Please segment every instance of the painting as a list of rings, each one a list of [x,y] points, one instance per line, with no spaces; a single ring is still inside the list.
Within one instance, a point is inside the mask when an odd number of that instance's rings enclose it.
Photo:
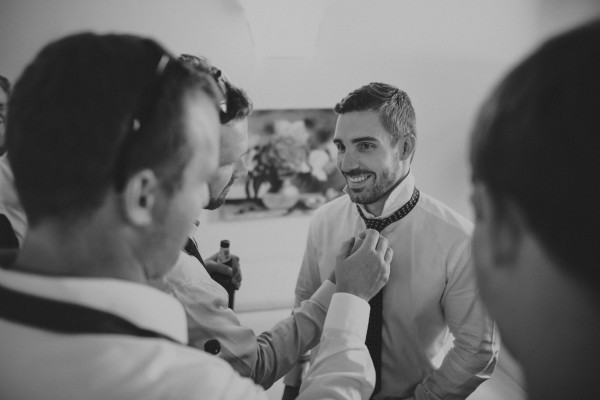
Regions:
[[[337,115],[330,109],[288,109],[284,110],[255,110],[249,118],[249,152],[247,158],[248,176],[234,184],[225,203],[219,210],[219,219],[225,221],[306,214],[328,201],[341,195],[346,182],[336,166],[337,149],[332,141]]]

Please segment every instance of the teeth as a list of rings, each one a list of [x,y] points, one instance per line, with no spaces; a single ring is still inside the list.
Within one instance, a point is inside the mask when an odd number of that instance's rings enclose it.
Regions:
[[[353,183],[359,183],[367,179],[368,177],[368,175],[359,175],[361,176],[352,177],[348,176],[348,180]]]

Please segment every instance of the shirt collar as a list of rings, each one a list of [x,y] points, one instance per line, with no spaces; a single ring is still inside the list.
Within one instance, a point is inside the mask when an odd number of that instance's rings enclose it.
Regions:
[[[391,215],[411,199],[415,185],[415,179],[411,171],[408,174],[398,186],[392,190],[385,202],[384,205],[381,216],[377,217],[367,211],[363,204],[358,204],[366,217],[371,218],[383,219]],[[343,192],[347,192],[347,187],[345,187]]]
[[[81,305],[111,313],[126,319],[141,327],[166,335],[182,343],[188,344],[187,328],[185,313],[182,306],[176,299],[149,286],[138,283],[115,279],[100,278],[52,277],[6,270],[0,268],[0,281],[2,285],[12,289],[33,295]]]

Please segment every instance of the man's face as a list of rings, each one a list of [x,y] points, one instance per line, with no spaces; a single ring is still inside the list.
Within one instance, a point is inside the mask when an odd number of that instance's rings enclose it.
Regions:
[[[391,142],[391,137],[379,120],[378,111],[356,111],[343,114],[338,117],[333,141],[338,148],[337,163],[338,168],[345,177],[350,198],[353,202],[361,204],[372,204],[386,196],[391,188],[408,172],[400,161],[400,151],[405,139],[400,139],[394,147]]]
[[[475,225],[472,237],[472,252],[474,264],[480,289],[485,302],[494,299],[488,299],[488,294],[492,291],[494,270],[493,265],[491,229],[491,218],[488,207],[484,185],[480,183],[473,183],[473,189],[471,199],[475,220]]]
[[[3,150],[5,146],[6,122],[6,116],[7,96],[3,89],[0,89],[0,153],[1,155]]]
[[[164,207],[157,206],[157,232],[154,236],[154,246],[161,255],[152,261],[153,266],[147,273],[152,278],[162,276],[175,262],[189,234],[194,220],[208,201],[208,193],[207,182],[218,167],[219,141],[219,134],[220,124],[218,114],[212,101],[204,93],[197,93],[188,97],[184,106],[186,110],[183,126],[186,131],[188,145],[193,154],[183,173],[181,186],[176,192],[170,195],[165,195]]]
[[[230,189],[234,182],[238,179],[244,178],[247,174],[247,162],[246,158],[248,151],[248,118],[234,120],[221,126],[220,141],[219,167],[208,183],[209,193],[209,202],[206,208],[212,210],[219,208],[223,204]]]

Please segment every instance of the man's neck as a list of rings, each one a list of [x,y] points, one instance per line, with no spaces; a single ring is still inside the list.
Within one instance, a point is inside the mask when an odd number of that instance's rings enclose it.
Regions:
[[[409,172],[402,177],[376,201],[374,203],[366,204],[362,204],[368,212],[378,218],[382,214],[387,200],[391,194],[405,179],[408,176]]]
[[[66,229],[50,224],[45,224],[30,230],[16,260],[11,269],[17,271],[48,276],[65,277],[113,278],[137,282],[147,282],[141,266],[137,269],[134,257],[129,257],[120,245],[114,242],[118,240],[115,235],[109,238],[99,238],[93,229]]]
[[[531,294],[539,299],[536,307],[526,309],[534,322],[524,327],[521,332],[521,360],[527,380],[528,391],[531,399],[549,400],[570,398],[575,399],[596,399],[598,395],[595,381],[600,371],[598,364],[600,357],[600,348],[597,344],[600,336],[600,315],[596,294],[591,292],[584,284],[564,275],[556,268],[550,268],[548,262],[544,267],[549,273],[538,275],[538,281],[544,283],[544,288],[539,290],[542,294]]]

